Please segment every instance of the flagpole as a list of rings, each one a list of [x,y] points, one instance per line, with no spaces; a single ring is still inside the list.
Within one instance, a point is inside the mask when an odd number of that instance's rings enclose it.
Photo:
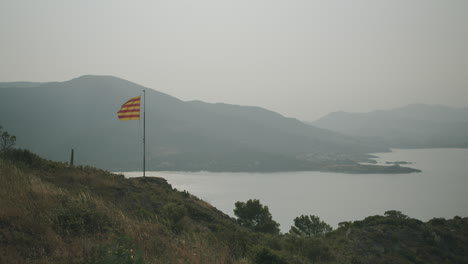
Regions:
[[[145,115],[146,101],[145,90],[143,90],[143,107],[144,105],[143,112],[143,177],[145,177],[145,119],[146,113]]]

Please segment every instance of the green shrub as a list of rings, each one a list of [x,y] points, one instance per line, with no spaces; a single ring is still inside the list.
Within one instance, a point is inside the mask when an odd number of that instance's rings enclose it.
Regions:
[[[184,229],[185,225],[184,218],[188,215],[186,207],[182,204],[170,202],[163,207],[163,214],[168,221],[169,219],[169,224],[173,231],[176,232],[180,232]]]
[[[38,165],[42,165],[43,162],[44,164],[44,160],[37,155],[33,153],[28,150],[22,149],[11,149],[11,150],[1,153],[1,157],[6,160],[10,160],[10,161],[23,163],[32,167],[37,167]]]
[[[434,218],[429,221],[430,224],[435,226],[440,225],[444,225],[446,223],[446,219],[444,218]]]
[[[301,256],[310,261],[314,262],[318,260],[328,260],[332,258],[332,254],[327,246],[323,244],[323,242],[317,238],[302,236],[291,235],[287,235],[285,241],[285,247],[288,251],[294,255]]]

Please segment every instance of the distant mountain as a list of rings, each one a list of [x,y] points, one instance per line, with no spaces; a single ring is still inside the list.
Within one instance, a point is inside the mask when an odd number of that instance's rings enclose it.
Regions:
[[[459,147],[464,148],[468,147],[468,109],[458,108],[453,108],[445,106],[435,105],[413,104],[405,107],[389,110],[380,110],[367,113],[357,113],[335,112],[328,115],[316,121],[310,123],[315,126],[354,136],[372,137],[381,140],[391,147],[400,148],[448,147]]]
[[[185,102],[163,93],[150,89],[146,89],[147,167],[154,170],[181,170],[244,171],[331,170],[342,170],[342,166],[354,172],[356,168],[349,169],[353,157],[363,157],[365,153],[387,150],[385,146],[311,126],[292,118],[287,118],[277,113],[257,107],[251,107],[223,104],[211,104],[198,101]],[[30,149],[50,159],[68,161],[70,148],[75,148],[75,155],[77,163],[99,166],[113,170],[140,170],[142,161],[142,121],[118,121],[116,113],[122,104],[130,98],[142,94],[143,86],[111,76],[91,76],[87,75],[65,82],[41,83],[0,83],[0,125],[18,137],[18,146]],[[337,168],[335,161],[340,161]]]
[[[0,83],[0,88],[27,88],[36,87],[42,85],[42,83],[34,82],[2,82],[4,83]]]

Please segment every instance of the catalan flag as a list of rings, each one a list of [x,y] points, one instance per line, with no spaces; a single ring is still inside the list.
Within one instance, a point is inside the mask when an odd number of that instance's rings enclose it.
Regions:
[[[132,98],[123,104],[117,114],[118,114],[118,118],[123,121],[130,120],[140,120],[140,108],[141,96],[137,96],[137,97]]]

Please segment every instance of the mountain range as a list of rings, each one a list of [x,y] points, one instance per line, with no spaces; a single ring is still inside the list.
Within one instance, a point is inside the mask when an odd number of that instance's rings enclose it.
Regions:
[[[451,147],[465,148],[468,147],[468,108],[455,108],[438,105],[413,104],[404,107],[388,110],[379,110],[366,113],[355,113],[337,112],[331,113],[314,122],[309,123],[312,125],[353,136],[371,137],[381,142],[390,147],[397,148],[428,148]]]
[[[232,105],[220,103],[215,104],[198,101],[183,101],[171,96],[116,77],[87,75],[64,82],[35,83],[27,82],[0,83],[0,123],[4,129],[17,136],[17,146],[31,150],[49,159],[68,162],[70,149],[74,148],[76,164],[99,166],[114,171],[140,170],[142,165],[142,121],[119,121],[116,113],[125,101],[142,93],[146,88],[146,161],[148,170],[217,171],[286,171],[313,170],[355,172],[409,172],[406,168],[395,166],[391,168],[358,164],[367,158],[366,153],[387,151],[388,147],[383,143],[363,137],[350,136],[306,124],[294,118],[288,118],[274,112],[258,107]]]

